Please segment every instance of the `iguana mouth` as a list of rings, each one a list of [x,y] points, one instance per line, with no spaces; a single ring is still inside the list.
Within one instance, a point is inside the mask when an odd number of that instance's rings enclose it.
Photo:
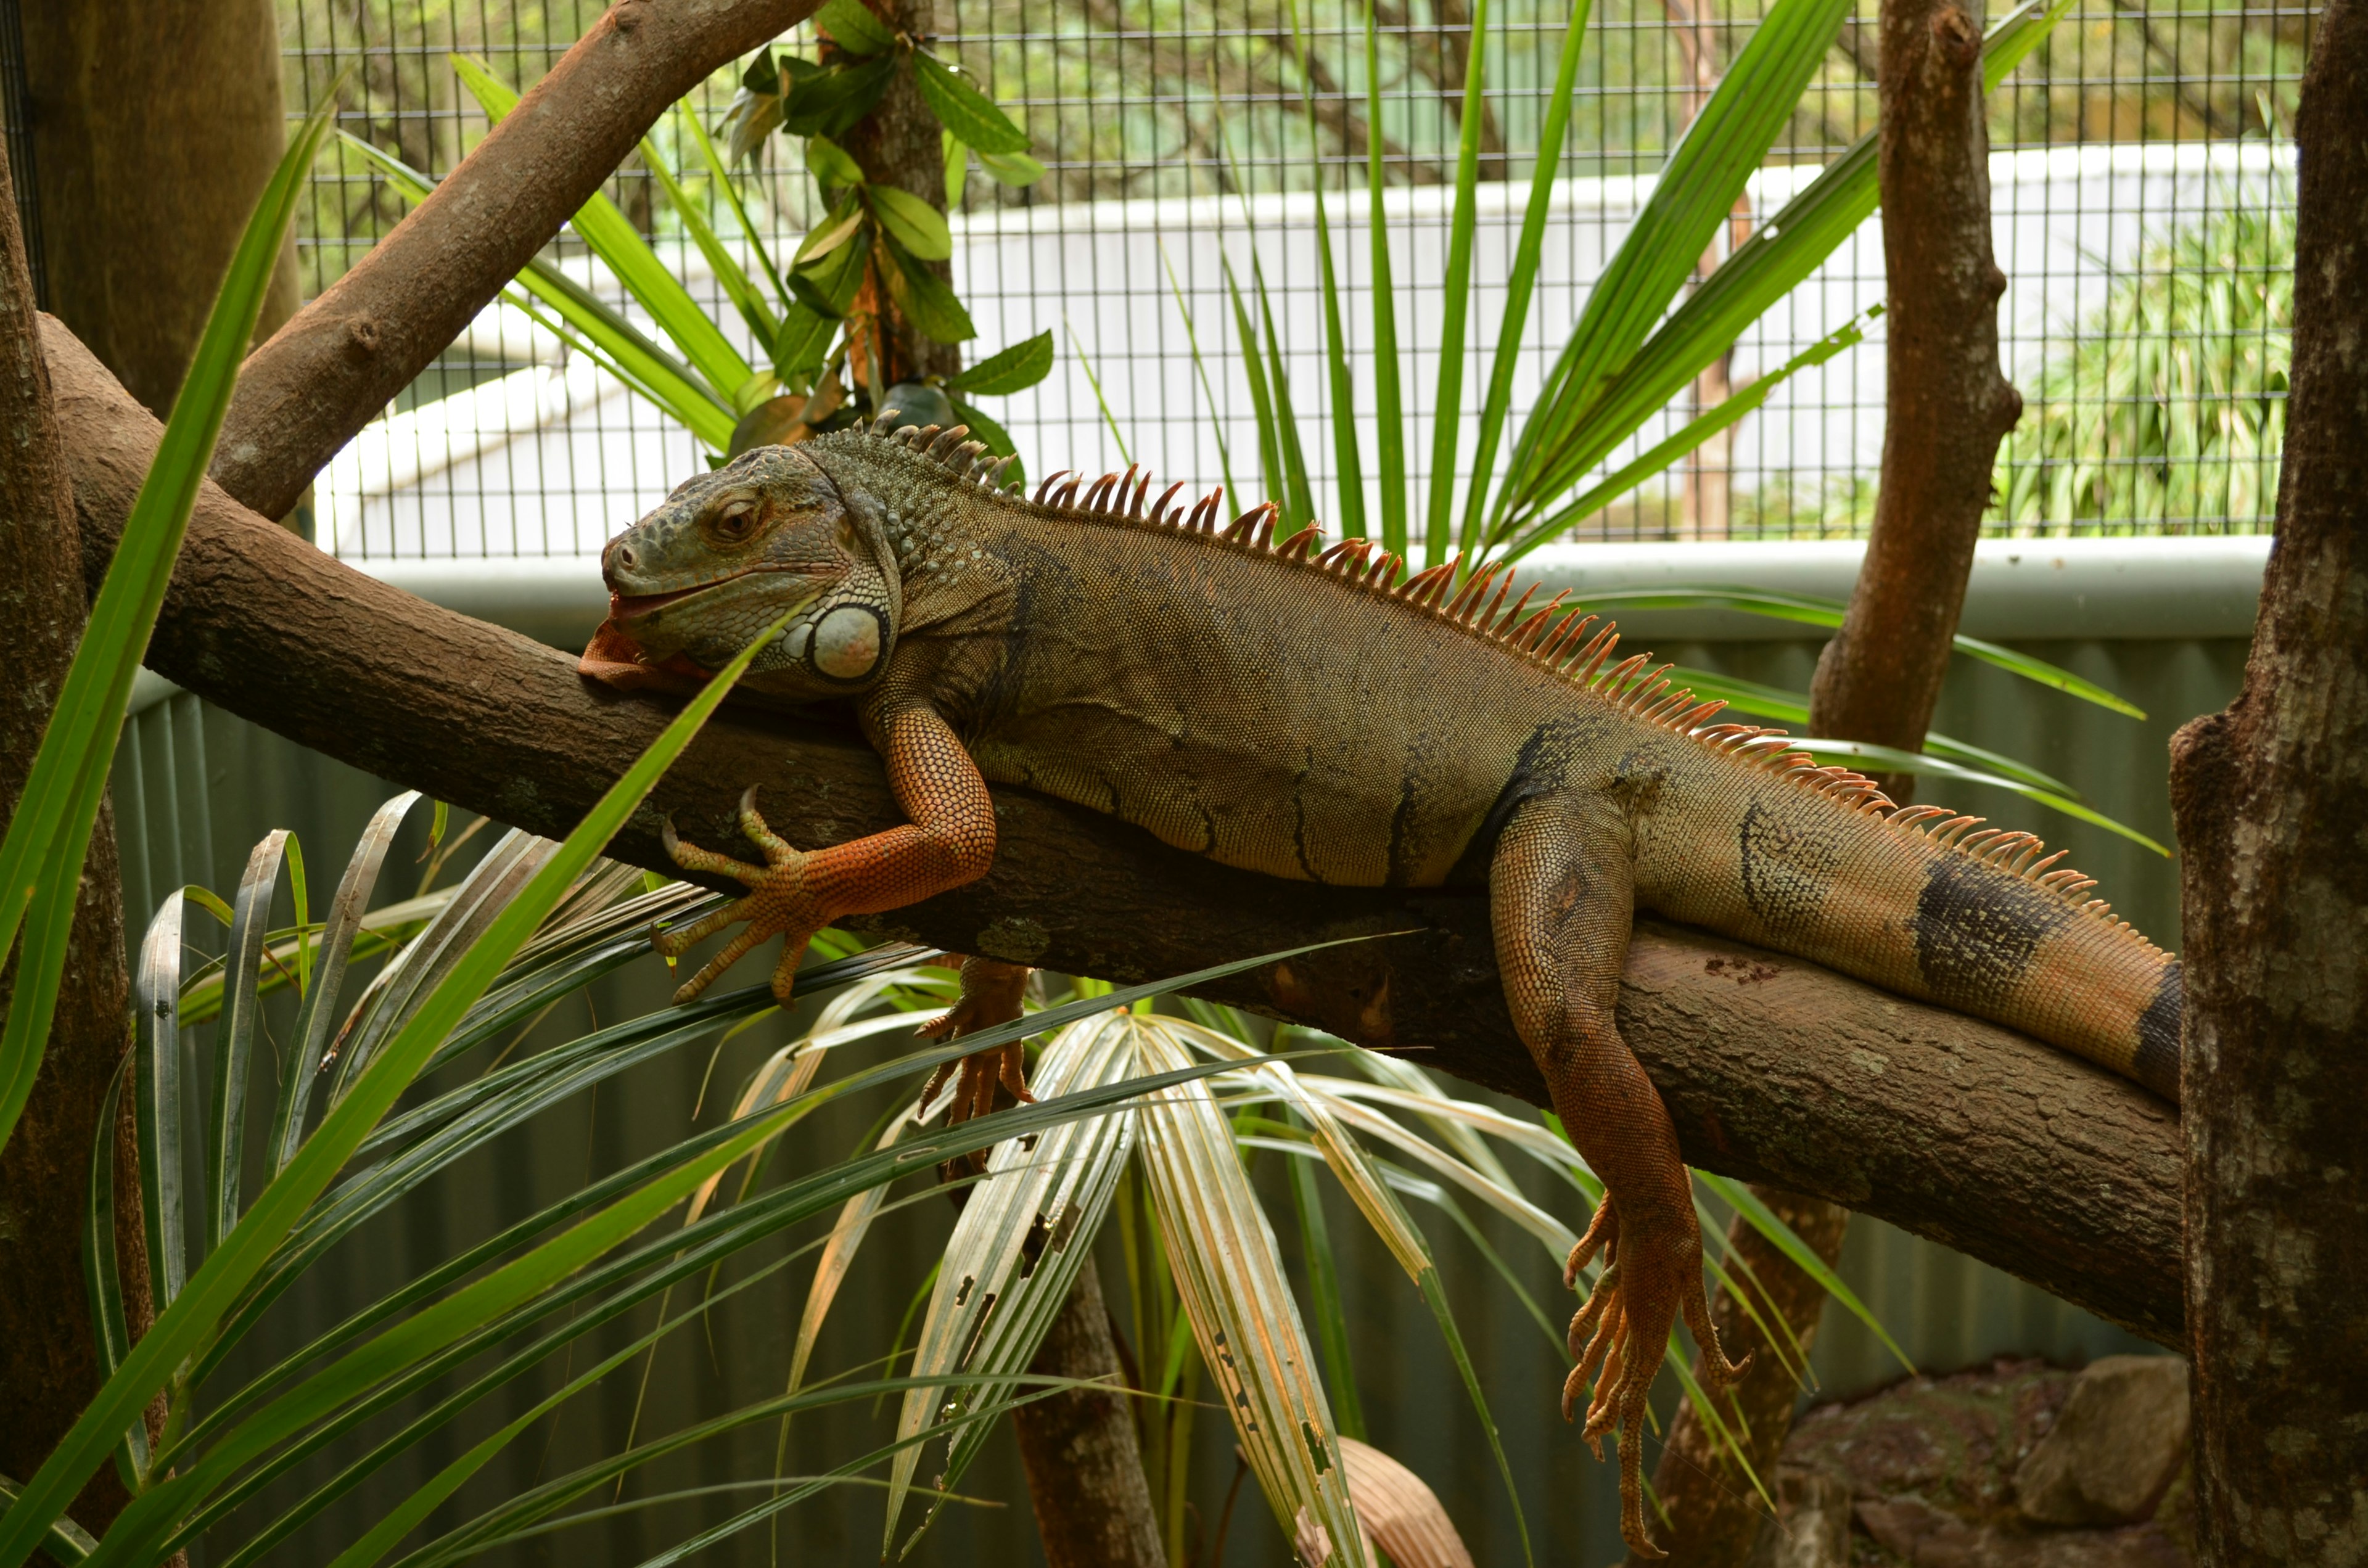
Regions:
[[[751,567],[726,576],[712,579],[682,589],[655,594],[636,596],[611,594],[609,613],[612,619],[642,618],[667,606],[689,599],[751,575],[779,569],[765,567]]]

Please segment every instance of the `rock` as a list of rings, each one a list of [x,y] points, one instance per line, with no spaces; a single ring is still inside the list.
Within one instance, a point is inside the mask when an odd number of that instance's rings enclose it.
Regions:
[[[1776,1476],[1779,1516],[1764,1522],[1753,1548],[1748,1568],[1850,1568],[1851,1488],[1846,1480],[1824,1471],[1786,1466],[1780,1468]]]
[[[2149,1519],[2188,1454],[2190,1433],[2188,1368],[2183,1358],[2168,1356],[2123,1356],[2101,1358],[2079,1374],[2048,1432],[2021,1461],[2014,1474],[2017,1509],[2025,1519],[2050,1526],[2119,1526]]]

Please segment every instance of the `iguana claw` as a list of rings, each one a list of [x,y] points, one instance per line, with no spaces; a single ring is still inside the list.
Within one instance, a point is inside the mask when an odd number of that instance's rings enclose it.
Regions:
[[[756,807],[757,789],[752,786],[743,794],[738,813],[742,830],[765,857],[766,865],[755,866],[682,842],[669,819],[662,826],[662,842],[671,858],[687,870],[733,878],[752,890],[746,896],[685,926],[652,934],[652,946],[671,961],[706,937],[744,920],[747,926],[673,994],[677,1006],[695,999],[719,976],[758,944],[777,934],[787,938],[770,981],[778,1003],[789,1005],[799,963],[813,935],[829,923],[829,915],[806,884],[806,856],[770,832]]]
[[[1664,1226],[1622,1236],[1620,1214],[1607,1198],[1565,1263],[1565,1284],[1576,1284],[1582,1269],[1600,1249],[1606,1265],[1569,1325],[1567,1345],[1575,1362],[1565,1384],[1562,1405],[1565,1421],[1572,1420],[1591,1377],[1595,1386],[1581,1435],[1600,1460],[1602,1437],[1618,1434],[1623,1540],[1640,1558],[1665,1557],[1645,1530],[1642,1503],[1640,1443],[1647,1396],[1674,1321],[1681,1312],[1703,1351],[1703,1382],[1713,1392],[1746,1375],[1753,1357],[1728,1363],[1709,1314],[1697,1239],[1687,1226]]]
[[[956,1040],[1019,1019],[1030,967],[973,955],[962,962],[961,993],[953,1008],[922,1027],[919,1032],[931,1039]],[[948,1121],[954,1124],[992,1110],[998,1083],[1021,1103],[1035,1100],[1026,1086],[1022,1043],[1015,1040],[939,1066],[928,1081],[921,1096],[924,1104],[934,1098],[949,1075],[960,1069],[960,1076]]]

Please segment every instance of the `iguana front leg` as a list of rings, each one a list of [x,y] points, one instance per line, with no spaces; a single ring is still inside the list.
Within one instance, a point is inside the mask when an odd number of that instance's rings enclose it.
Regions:
[[[801,852],[770,832],[756,810],[754,787],[742,798],[742,829],[766,856],[763,867],[750,865],[682,843],[667,829],[667,851],[686,869],[735,878],[751,890],[747,896],[690,926],[654,936],[653,946],[671,960],[707,937],[744,920],[748,926],[674,994],[677,1005],[689,1001],[751,949],[777,933],[786,939],[770,984],[781,1004],[790,1002],[798,964],[814,933],[847,915],[894,910],[976,879],[991,866],[996,843],[993,807],[984,779],[950,726],[935,710],[918,702],[865,713],[866,728],[884,761],[892,788],[911,821],[908,824],[832,847]]]
[[[1491,865],[1491,914],[1499,965],[1516,1027],[1543,1073],[1565,1131],[1606,1187],[1606,1198],[1565,1266],[1566,1283],[1600,1250],[1607,1265],[1569,1328],[1569,1350],[1576,1361],[1562,1395],[1566,1421],[1591,1375],[1597,1379],[1583,1434],[1600,1458],[1601,1435],[1617,1430],[1623,1539],[1642,1556],[1661,1556],[1644,1527],[1640,1455],[1647,1394],[1680,1312],[1700,1342],[1713,1387],[1731,1381],[1748,1368],[1726,1363],[1708,1312],[1698,1220],[1672,1124],[1657,1091],[1618,1034],[1613,1016],[1634,908],[1630,863],[1616,824],[1589,813],[1593,803],[1545,796],[1520,807],[1506,828]]]

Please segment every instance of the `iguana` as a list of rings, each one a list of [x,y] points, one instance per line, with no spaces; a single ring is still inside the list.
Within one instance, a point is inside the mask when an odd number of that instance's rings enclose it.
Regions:
[[[1675,688],[1645,654],[1616,659],[1613,629],[1513,588],[1508,568],[1438,566],[1400,580],[1398,558],[1304,528],[1278,543],[1272,503],[1221,523],[1219,491],[1184,506],[1174,484],[1148,505],[1148,473],[1051,477],[1026,499],[963,427],[895,427],[887,416],[790,448],[761,448],[687,482],[605,550],[612,612],[583,659],[586,675],[625,687],[694,683],[791,610],[791,629],[752,663],[746,686],[789,700],[844,699],[880,754],[910,824],[829,848],[796,850],[768,831],[749,792],[740,820],[766,863],[751,866],[666,839],[682,866],[743,881],[747,897],[657,941],[669,957],[740,920],[748,925],[679,992],[687,999],[770,934],[787,936],[772,985],[785,1000],[807,938],[841,916],[895,909],[982,875],[996,849],[988,781],[1023,786],[1121,817],[1173,846],[1270,876],[1360,886],[1486,885],[1507,1000],[1570,1137],[1609,1192],[1565,1265],[1567,1284],[1600,1250],[1607,1265],[1571,1324],[1565,1419],[1592,1378],[1585,1437],[1618,1432],[1624,1539],[1645,1554],[1638,1440],[1648,1389],[1681,1312],[1718,1382],[1735,1379],[1709,1318],[1694,1205],[1669,1115],[1613,1022],[1633,910],[1641,907],[2030,1032],[2177,1098],[2180,966],[2118,919],[2035,838],[1925,804],[1896,809],[1868,778],[1789,750],[1779,732],[1714,720],[1722,705]],[[974,957],[941,1033],[957,1035],[1017,1015],[1019,967]],[[965,1063],[966,1103],[1019,1085],[1017,1051]]]

